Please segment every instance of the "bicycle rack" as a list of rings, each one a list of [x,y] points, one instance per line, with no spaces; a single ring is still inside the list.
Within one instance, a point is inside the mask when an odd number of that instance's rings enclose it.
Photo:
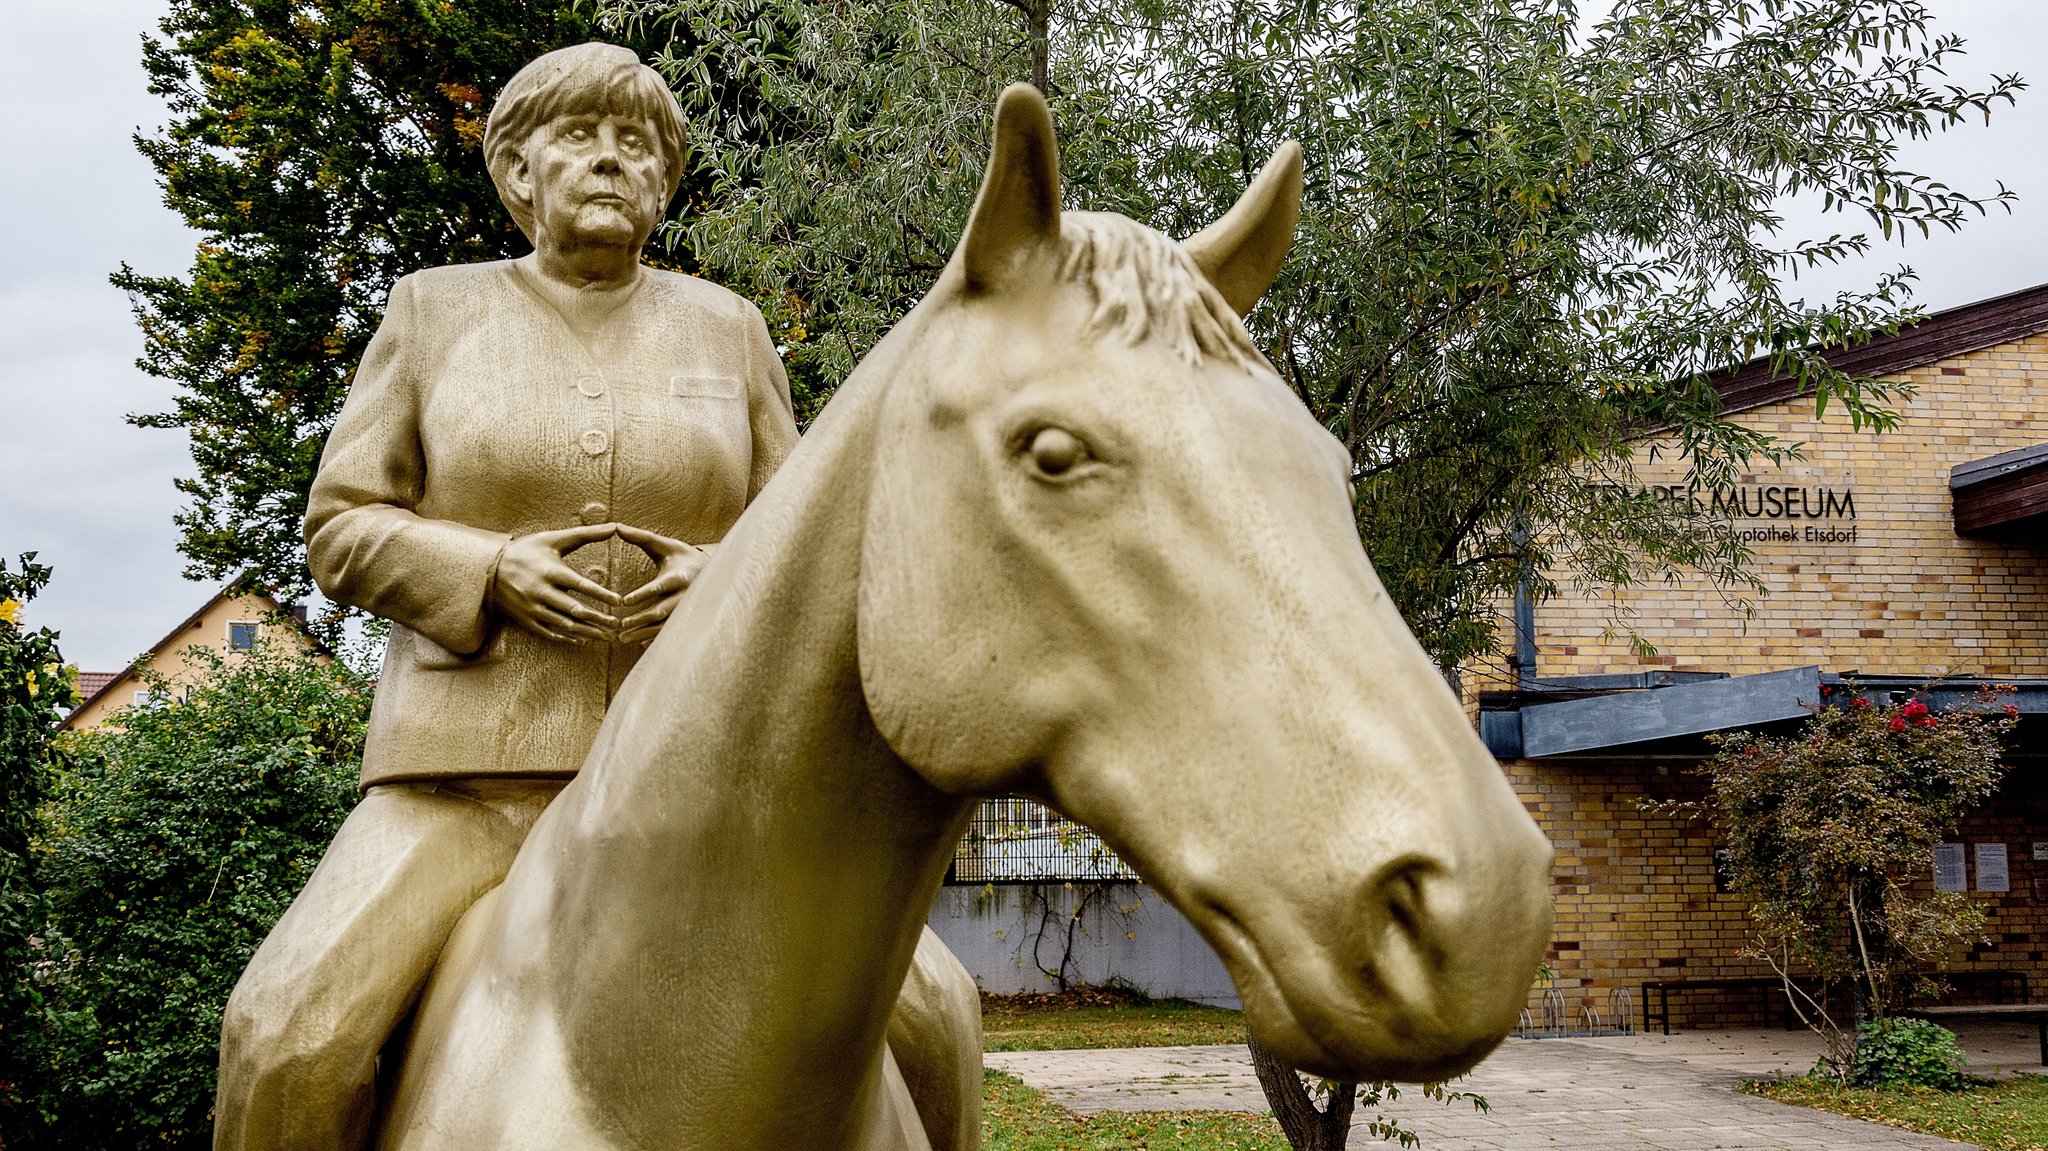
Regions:
[[[1635,1034],[1634,1015],[1635,1002],[1632,993],[1624,986],[1610,989],[1604,1011],[1589,997],[1581,1009],[1582,1030],[1578,1033],[1583,1036],[1625,1036]]]
[[[1631,1036],[1636,1034],[1636,1020],[1638,1016],[1638,1005],[1634,992],[1625,986],[1611,989],[1609,998],[1611,1013],[1619,1028],[1618,1034]]]
[[[1521,1011],[1513,1034],[1520,1038],[1560,1038],[1634,1035],[1636,1001],[1632,991],[1624,986],[1610,989],[1603,1006],[1589,991],[1574,1015],[1563,989],[1545,988],[1535,1011],[1525,1008]]]
[[[1524,1038],[1542,1038],[1565,1037],[1572,1033],[1570,1012],[1562,990],[1554,987],[1544,989],[1537,1009],[1533,1012],[1526,1008],[1521,1012],[1514,1035]]]

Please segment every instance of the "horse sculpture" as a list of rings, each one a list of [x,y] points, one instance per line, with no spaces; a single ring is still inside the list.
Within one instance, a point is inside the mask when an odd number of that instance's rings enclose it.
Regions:
[[[906,1151],[975,1145],[973,1100],[926,1098],[979,1091],[976,1007],[920,927],[978,796],[1035,794],[1092,828],[1192,920],[1232,972],[1258,1040],[1283,1060],[1330,1078],[1446,1078],[1475,1064],[1513,1025],[1548,934],[1547,846],[1378,583],[1354,535],[1346,455],[1263,362],[1238,321],[1275,275],[1300,210],[1300,150],[1285,145],[1227,217],[1181,246],[1122,217],[1061,212],[1053,125],[1038,93],[1019,85],[1001,97],[991,164],[958,251],[935,287],[849,378],[778,476],[742,518],[617,698],[585,767],[533,830],[507,880],[457,929],[398,1056],[378,1144],[389,1151],[681,1148],[706,1151]],[[921,1001],[975,1048],[957,1074],[909,1084],[885,1040],[914,953],[934,991]]]

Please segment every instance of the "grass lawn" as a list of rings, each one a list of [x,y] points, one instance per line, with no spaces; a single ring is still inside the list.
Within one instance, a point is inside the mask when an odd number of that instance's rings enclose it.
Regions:
[[[1919,1089],[1876,1089],[1844,1088],[1809,1079],[1752,1082],[1746,1088],[1750,1093],[1785,1103],[1807,1106],[1861,1119],[1971,1143],[1997,1151],[2048,1151],[2048,1077],[2022,1076],[1951,1093]]]
[[[1083,988],[1065,993],[983,994],[984,1049],[990,1052],[1243,1043],[1246,1037],[1240,1012],[1177,1000],[1150,1000],[1109,989]]]
[[[1043,1095],[1011,1076],[991,1068],[984,1071],[983,1151],[1256,1151],[1288,1151],[1288,1145],[1277,1123],[1267,1116],[1232,1112],[1155,1112],[1079,1117],[1046,1100]]]

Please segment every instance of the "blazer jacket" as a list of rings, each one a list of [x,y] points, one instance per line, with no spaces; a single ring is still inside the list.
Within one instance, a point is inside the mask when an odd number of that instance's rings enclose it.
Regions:
[[[623,522],[694,544],[718,542],[792,449],[797,437],[787,381],[758,309],[732,292],[693,277],[645,268],[635,293],[591,333],[579,336],[510,261],[429,269],[400,279],[353,382],[311,488],[305,530],[311,572],[326,595],[394,622],[365,745],[362,787],[403,780],[492,776],[562,777],[577,772],[614,693],[640,653],[633,645],[555,642],[493,619],[484,602],[503,548],[513,537],[583,523]],[[571,553],[569,564],[617,592],[629,591],[655,574],[651,559],[614,538]]]

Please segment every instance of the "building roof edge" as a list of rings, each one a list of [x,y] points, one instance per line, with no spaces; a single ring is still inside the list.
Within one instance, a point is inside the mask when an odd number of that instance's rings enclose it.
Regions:
[[[1860,376],[1881,377],[2048,331],[2048,283],[1933,313],[1917,322],[1853,346],[1820,350],[1823,357],[1834,367]],[[1712,374],[1707,378],[1721,396],[1724,415],[1739,412],[1797,397],[1801,393],[1795,377],[1774,367],[1771,357],[1761,357],[1741,366]]]

